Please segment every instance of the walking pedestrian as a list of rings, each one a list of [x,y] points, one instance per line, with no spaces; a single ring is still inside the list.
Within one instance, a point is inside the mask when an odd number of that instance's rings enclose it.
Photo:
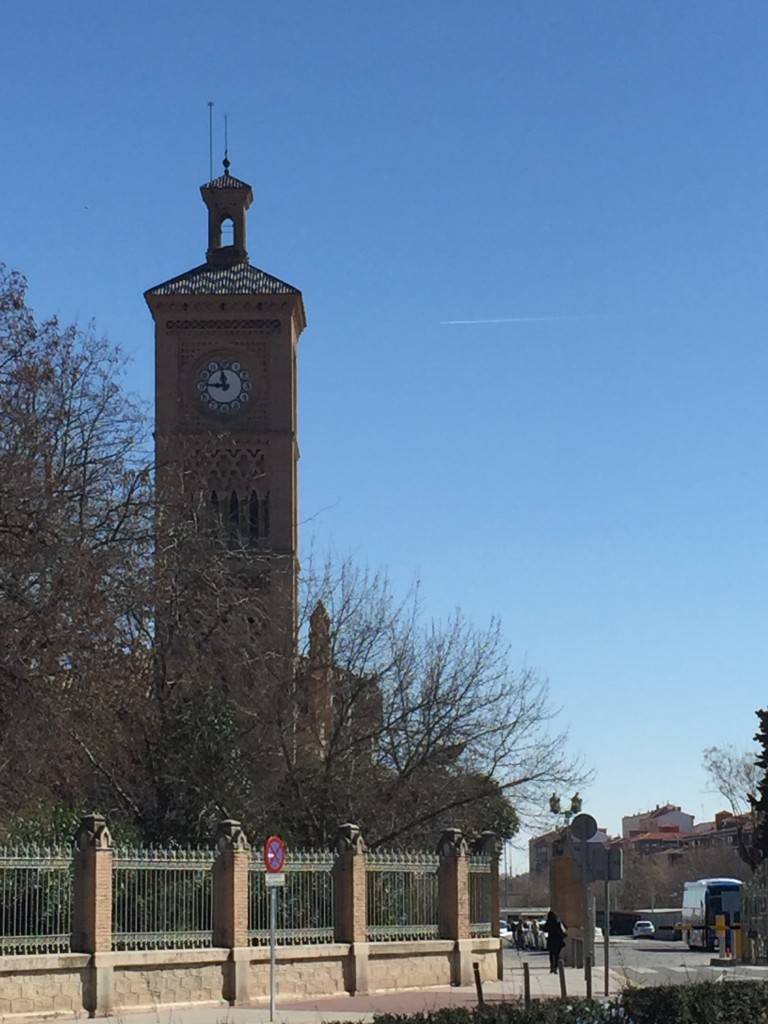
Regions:
[[[546,936],[546,944],[549,955],[550,967],[550,973],[556,973],[561,952],[565,944],[565,936],[567,932],[565,926],[552,909],[550,909],[545,924]]]
[[[518,918],[515,928],[515,944],[518,951],[522,950],[524,946],[524,931],[522,918]]]

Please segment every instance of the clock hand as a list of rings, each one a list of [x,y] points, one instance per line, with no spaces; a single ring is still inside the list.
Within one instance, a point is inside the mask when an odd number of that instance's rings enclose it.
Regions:
[[[220,380],[219,387],[224,390],[229,390],[229,382],[222,369],[220,376]]]

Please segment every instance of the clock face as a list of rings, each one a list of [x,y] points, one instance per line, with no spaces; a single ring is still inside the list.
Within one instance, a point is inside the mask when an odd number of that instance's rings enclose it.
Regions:
[[[200,373],[197,383],[197,391],[201,400],[211,412],[235,412],[248,402],[251,388],[248,370],[244,369],[239,362],[222,358],[210,362]]]

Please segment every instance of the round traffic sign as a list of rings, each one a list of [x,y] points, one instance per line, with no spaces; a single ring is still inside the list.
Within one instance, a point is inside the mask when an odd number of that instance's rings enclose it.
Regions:
[[[275,874],[281,872],[285,864],[286,854],[285,846],[281,838],[275,836],[271,836],[266,840],[263,857],[267,872]]]
[[[597,821],[590,815],[586,813],[580,813],[575,816],[571,822],[570,829],[574,837],[582,841],[587,841],[595,835],[598,829]]]

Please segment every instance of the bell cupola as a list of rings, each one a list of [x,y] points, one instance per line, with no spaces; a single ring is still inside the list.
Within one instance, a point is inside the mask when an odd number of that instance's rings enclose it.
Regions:
[[[202,186],[200,191],[208,210],[208,245],[206,260],[209,265],[228,266],[249,261],[246,246],[246,213],[253,200],[252,187],[229,174],[230,161],[224,157],[224,174]]]

